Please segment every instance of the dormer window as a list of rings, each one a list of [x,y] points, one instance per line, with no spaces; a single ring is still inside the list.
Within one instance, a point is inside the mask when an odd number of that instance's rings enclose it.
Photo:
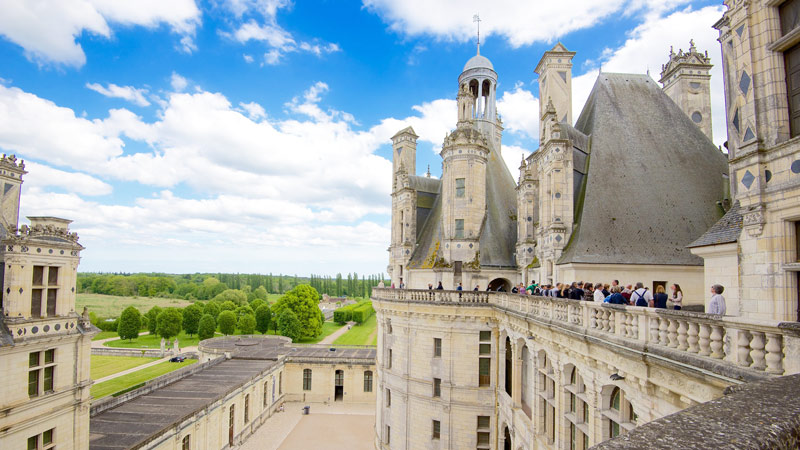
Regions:
[[[31,299],[31,317],[36,317],[55,316],[57,307],[59,276],[59,267],[51,266],[34,266],[33,269]]]

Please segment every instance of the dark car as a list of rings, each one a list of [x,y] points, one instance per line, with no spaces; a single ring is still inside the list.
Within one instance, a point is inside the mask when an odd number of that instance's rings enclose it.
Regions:
[[[176,356],[174,357],[173,357],[168,361],[173,362],[184,362],[186,358],[185,356]]]

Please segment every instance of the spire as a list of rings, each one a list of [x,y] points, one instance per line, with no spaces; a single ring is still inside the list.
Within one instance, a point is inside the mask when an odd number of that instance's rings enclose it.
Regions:
[[[473,22],[478,24],[477,25],[477,55],[480,55],[480,24],[481,20],[478,14],[473,15]]]
[[[429,163],[427,166],[426,178],[431,178],[430,167]]]

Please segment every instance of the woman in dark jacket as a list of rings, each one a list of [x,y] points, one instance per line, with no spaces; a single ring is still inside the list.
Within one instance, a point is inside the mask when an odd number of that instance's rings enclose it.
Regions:
[[[667,305],[668,296],[665,292],[664,286],[659,285],[656,289],[656,293],[654,296],[654,304],[655,308],[659,308],[666,309]]]

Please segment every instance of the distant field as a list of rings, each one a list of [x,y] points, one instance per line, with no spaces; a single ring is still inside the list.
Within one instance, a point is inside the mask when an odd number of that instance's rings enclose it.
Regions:
[[[91,377],[95,380],[145,364],[156,360],[159,358],[133,357],[109,356],[91,355]]]
[[[348,331],[343,334],[333,342],[334,345],[376,345],[377,341],[377,320],[375,315],[373,314],[367,321],[360,325],[355,325]]]
[[[87,293],[77,293],[76,310],[78,313],[82,312],[84,306],[87,306],[90,312],[94,312],[98,317],[118,317],[124,309],[130,306],[134,306],[143,314],[150,310],[153,306],[166,307],[177,307],[182,308],[192,303],[188,301],[179,299],[154,298],[140,297],[126,297]]]
[[[118,392],[157,377],[197,362],[194,358],[180,363],[165,362],[125,375],[100,383],[96,384],[91,387],[91,394],[95,400]]]

